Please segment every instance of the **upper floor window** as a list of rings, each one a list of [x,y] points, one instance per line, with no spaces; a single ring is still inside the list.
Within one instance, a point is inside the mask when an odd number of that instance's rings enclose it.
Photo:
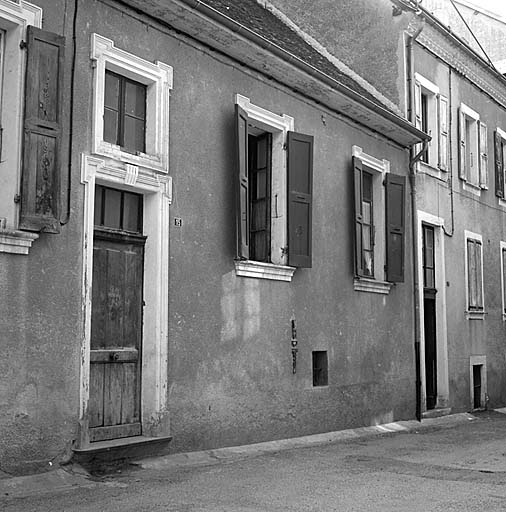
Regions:
[[[104,141],[117,145],[129,153],[144,153],[146,145],[145,140],[146,116],[146,85],[107,70],[105,76],[104,121]]]
[[[502,300],[502,312],[503,320],[506,320],[506,242],[501,241],[500,244],[501,273],[501,278]]]
[[[466,282],[467,312],[472,317],[482,318],[484,310],[483,270],[483,265],[482,236],[465,230],[465,252]]]
[[[415,126],[430,135],[431,137],[426,150],[422,156],[421,161],[433,167],[443,171],[446,171],[448,167],[448,99],[440,93],[439,87],[415,72]]]
[[[355,263],[355,290],[388,293],[392,282],[404,282],[405,197],[406,177],[391,174],[388,160],[379,160],[366,154],[357,146],[353,146],[354,203]]]
[[[237,186],[237,250],[236,271],[237,275],[290,281],[295,267],[311,267],[312,244],[311,240],[313,137],[293,132],[294,119],[285,115],[279,115],[252,104],[248,98],[236,95]]]
[[[486,189],[488,186],[488,151],[487,128],[486,124],[481,121],[479,114],[464,104],[461,104],[459,112],[459,141],[460,145],[459,156],[459,176],[466,184],[479,193],[479,189]]]
[[[495,168],[495,193],[499,198],[504,199],[505,197],[506,169],[506,132],[499,128],[497,128],[494,134],[494,146]]]

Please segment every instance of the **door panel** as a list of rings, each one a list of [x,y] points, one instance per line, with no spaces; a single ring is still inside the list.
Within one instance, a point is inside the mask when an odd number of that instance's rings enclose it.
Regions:
[[[89,410],[90,442],[141,434],[140,415],[140,360],[142,336],[143,279],[144,249],[145,237],[120,233],[115,233],[95,229],[94,250],[90,366],[90,389]]]

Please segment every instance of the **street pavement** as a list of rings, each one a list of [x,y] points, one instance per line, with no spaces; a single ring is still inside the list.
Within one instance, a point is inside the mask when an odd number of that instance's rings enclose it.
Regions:
[[[506,414],[491,411],[478,413],[454,415],[421,422],[403,422],[386,426],[256,445],[149,459],[101,474],[90,475],[75,467],[31,477],[0,480],[0,512],[61,511],[122,511],[232,512],[285,511],[325,512],[330,511],[460,511],[506,511]]]

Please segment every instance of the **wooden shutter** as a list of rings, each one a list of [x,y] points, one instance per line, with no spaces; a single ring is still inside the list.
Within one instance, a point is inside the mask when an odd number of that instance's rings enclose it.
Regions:
[[[288,207],[288,262],[291,266],[307,268],[312,267],[312,185],[313,163],[313,136],[292,132],[288,132],[288,167],[287,171]]]
[[[460,109],[459,114],[459,177],[465,180],[467,179],[466,160],[466,117],[464,113]]]
[[[362,223],[363,219],[362,210],[362,181],[363,171],[362,162],[358,157],[353,157],[352,163],[353,167],[354,201],[354,232],[355,236],[354,245],[354,267],[355,275],[361,276],[364,275],[364,259],[362,253]]]
[[[249,187],[248,164],[248,115],[237,103],[235,106],[236,128],[236,139],[237,159],[236,166],[237,178],[236,201],[236,219],[237,241],[237,259],[249,259],[249,239],[250,235],[249,231],[250,227],[249,216]]]
[[[468,308],[471,310],[478,310],[483,309],[482,278],[482,256],[481,254],[482,246],[480,241],[471,239],[467,239],[468,278]]]
[[[405,199],[406,177],[387,173],[386,176],[386,269],[387,281],[392,282],[404,282],[404,251],[405,229]]]
[[[480,187],[486,189],[488,186],[488,141],[487,139],[488,133],[486,124],[480,121],[479,124],[479,167],[480,183]]]
[[[20,229],[56,233],[60,231],[59,215],[60,199],[62,119],[62,103],[65,38],[28,25],[24,129],[24,139],[21,196]]]
[[[494,132],[495,172],[495,192],[497,197],[504,198],[504,182],[503,159],[502,136],[496,131]]]
[[[439,130],[438,153],[438,161],[439,169],[446,171],[448,168],[448,99],[440,94],[438,97],[438,108]]]
[[[414,87],[414,101],[415,123],[415,127],[422,131],[422,92],[421,85],[417,82],[415,82]],[[423,144],[421,143],[416,145],[416,151],[417,153],[422,150]]]

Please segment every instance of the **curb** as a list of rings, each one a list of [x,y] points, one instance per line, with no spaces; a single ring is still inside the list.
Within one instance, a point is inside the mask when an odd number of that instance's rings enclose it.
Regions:
[[[158,469],[202,466],[216,464],[226,461],[232,461],[290,449],[322,445],[366,437],[412,431],[416,432],[432,427],[449,428],[478,419],[470,413],[459,413],[440,417],[424,419],[420,422],[413,420],[403,421],[379,425],[286,439],[218,449],[174,454],[135,461],[130,463],[144,469]],[[65,469],[59,468],[49,472],[40,474],[0,479],[0,500],[27,497],[46,493],[67,491],[77,488],[93,488],[105,485],[111,486],[111,483],[106,483],[92,479],[88,473],[76,464]]]

